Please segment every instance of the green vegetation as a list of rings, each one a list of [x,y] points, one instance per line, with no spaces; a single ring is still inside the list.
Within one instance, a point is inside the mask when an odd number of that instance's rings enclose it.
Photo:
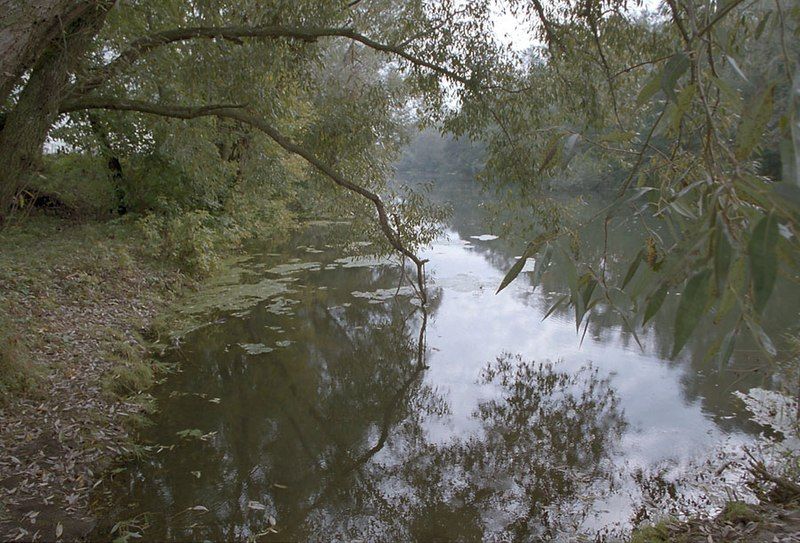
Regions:
[[[798,366],[761,326],[778,282],[800,278],[800,5],[794,0],[665,0],[654,6],[625,0],[473,0],[438,2],[423,0],[283,0],[247,2],[228,0],[33,0],[0,7],[0,386],[5,402],[20,402],[59,385],[104,409],[112,397],[136,396],[157,379],[142,332],[189,278],[208,278],[248,239],[278,239],[304,219],[348,220],[340,244],[366,239],[372,256],[396,254],[416,269],[409,282],[423,307],[428,303],[422,248],[440,233],[447,209],[429,203],[421,192],[393,184],[394,165],[419,174],[469,173],[502,197],[507,236],[529,244],[499,285],[498,293],[512,283],[533,258],[537,281],[550,269],[567,279],[569,292],[547,312],[570,308],[579,334],[609,311],[619,316],[633,339],[660,312],[669,292],[681,294],[673,325],[672,359],[683,356],[693,334],[705,324],[714,325],[704,360],[723,369],[746,333],[768,359],[789,358],[787,376]],[[609,271],[611,232],[620,223],[634,224],[646,234],[640,250],[620,274]],[[553,192],[564,190],[613,194],[613,202],[588,219],[575,220]],[[513,15],[534,41],[523,51],[504,45],[493,32],[498,9]],[[240,287],[228,309],[282,289],[275,281]],[[604,231],[602,251],[588,256],[578,249],[587,230]],[[218,299],[236,291],[240,277],[232,272],[208,291]],[[191,302],[197,312],[208,308],[210,298]],[[404,157],[401,150],[415,132],[414,146]],[[659,541],[659,527],[643,536]],[[423,168],[438,157],[435,173]],[[156,323],[158,337],[171,327]]]
[[[745,503],[737,501],[731,501],[726,504],[721,516],[724,521],[736,523],[737,522],[745,523],[750,522],[757,522],[760,518],[758,514],[754,511],[752,507]]]
[[[570,279],[570,297],[559,303],[574,308],[577,327],[586,326],[601,306],[611,306],[634,335],[668,290],[698,292],[693,304],[679,310],[674,328],[690,332],[703,315],[712,314],[720,329],[707,357],[725,363],[741,331],[751,334],[768,356],[776,355],[773,341],[759,323],[777,276],[795,274],[798,155],[796,69],[800,8],[789,0],[742,2],[667,1],[650,12],[629,7],[624,0],[535,2],[510,0],[500,7],[514,14],[537,41],[527,51],[512,50],[495,39],[493,3],[481,0],[457,4],[422,2],[276,2],[241,5],[223,0],[204,1],[188,11],[180,1],[125,4],[96,0],[53,41],[27,22],[33,12],[20,7],[13,15],[19,40],[37,45],[33,52],[5,51],[0,148],[0,215],[6,223],[25,205],[62,205],[81,214],[136,213],[155,256],[177,260],[194,273],[209,273],[219,248],[234,245],[266,225],[279,230],[296,214],[355,218],[353,231],[370,233],[376,251],[400,253],[416,265],[418,289],[424,298],[423,263],[414,252],[430,238],[430,224],[442,214],[412,195],[394,191],[385,183],[412,124],[439,129],[446,137],[438,147],[429,128],[415,143],[421,158],[440,155],[440,171],[477,171],[488,186],[509,195],[505,204],[527,220],[510,221],[510,231],[533,240],[525,256],[550,255]],[[589,262],[574,249],[582,228],[653,215],[663,223],[666,235],[653,228],[627,279],[609,276],[602,260]],[[546,193],[559,185],[616,193],[616,204],[579,225]],[[49,135],[65,150],[67,158],[42,159],[41,147]],[[57,22],[75,1],[40,0]],[[678,356],[687,338],[680,332],[672,350]],[[402,167],[419,170],[421,164],[406,155]]]
[[[26,348],[21,343],[20,334],[17,329],[7,322],[7,317],[3,316],[0,320],[0,403],[13,394],[28,392],[36,382],[36,371],[30,364]]]
[[[661,521],[654,525],[643,526],[635,529],[631,535],[630,543],[670,543],[675,541],[671,536],[668,524],[668,521]]]
[[[136,315],[84,314],[93,308],[114,309],[110,304],[135,296],[134,304],[161,304],[186,282],[174,266],[159,264],[147,257],[141,244],[137,243],[137,225],[88,222],[75,225],[58,218],[38,217],[18,226],[9,227],[0,234],[0,330],[4,343],[2,381],[4,390],[22,390],[37,393],[36,383],[69,370],[59,356],[51,357],[45,354],[73,353],[80,347],[75,340],[76,334],[85,334],[101,340],[91,351],[77,354],[110,361],[114,372],[127,372],[140,378],[130,386],[113,388],[128,393],[142,390],[152,378],[144,361],[146,353],[145,343],[134,331],[147,325],[146,319]],[[150,287],[145,293],[137,290],[145,285]]]

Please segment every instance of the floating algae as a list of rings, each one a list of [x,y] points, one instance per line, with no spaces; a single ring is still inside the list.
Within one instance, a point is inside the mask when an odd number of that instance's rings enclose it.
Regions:
[[[262,343],[237,343],[237,345],[250,355],[256,355],[268,353],[273,351],[274,349],[265,345]]]
[[[283,315],[290,315],[294,313],[290,306],[301,302],[297,300],[289,299],[282,297],[280,297],[275,299],[272,303],[266,306],[265,309],[269,312],[276,314]]]
[[[343,268],[374,267],[384,265],[395,265],[394,261],[387,257],[376,257],[354,256],[337,259],[333,262]]]
[[[214,310],[228,312],[241,311],[250,309],[260,302],[281,294],[291,292],[285,281],[278,279],[264,278],[252,283],[242,282],[243,276],[252,273],[249,269],[240,265],[240,262],[232,262],[224,271],[205,284],[199,292],[187,298],[185,302],[177,309],[180,314],[196,316],[206,314]]]
[[[358,298],[362,298],[368,300],[368,303],[381,303],[396,296],[411,296],[415,293],[412,288],[408,286],[404,286],[399,289],[395,288],[380,289],[370,292],[352,291],[351,295]]]
[[[318,262],[297,262],[295,261],[275,266],[265,271],[278,275],[285,275],[304,270],[315,271],[321,269],[321,264]]]

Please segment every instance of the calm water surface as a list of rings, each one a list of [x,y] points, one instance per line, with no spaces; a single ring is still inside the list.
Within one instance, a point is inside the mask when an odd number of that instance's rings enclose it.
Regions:
[[[433,299],[426,314],[416,308],[405,287],[395,299],[400,269],[395,263],[348,259],[325,245],[337,227],[311,227],[292,247],[273,255],[254,247],[238,281],[278,285],[270,297],[248,308],[208,315],[213,322],[187,336],[180,348],[166,356],[182,368],[156,390],[160,410],[144,439],[161,447],[117,476],[109,521],[133,519],[133,527],[148,540],[452,541],[573,539],[576,533],[630,520],[639,498],[636,473],[678,475],[691,462],[712,455],[715,447],[746,443],[760,430],[748,422],[732,392],[770,383],[756,350],[744,339],[728,369],[701,362],[706,344],[702,332],[677,360],[668,360],[674,307],[659,315],[641,336],[642,350],[609,311],[599,308],[582,343],[571,313],[558,312],[542,322],[544,313],[567,287],[553,270],[534,291],[526,274],[499,295],[493,293],[521,247],[491,237],[475,201],[464,197],[445,235],[426,251]],[[611,272],[624,268],[643,242],[630,224],[612,250]],[[772,327],[796,317],[796,302],[769,309]],[[588,250],[600,242],[589,235]],[[797,302],[795,292],[782,299]],[[456,190],[446,198],[462,198]]]

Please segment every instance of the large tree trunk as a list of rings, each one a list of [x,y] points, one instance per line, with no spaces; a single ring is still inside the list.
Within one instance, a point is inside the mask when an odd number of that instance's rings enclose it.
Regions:
[[[87,0],[83,2],[80,16],[64,27],[59,37],[42,53],[14,107],[6,116],[0,139],[0,224],[3,223],[16,192],[24,182],[24,177],[40,159],[44,142],[49,130],[58,117],[60,105],[69,82],[69,77],[83,57],[92,40],[102,26],[107,12],[114,1]]]
[[[89,6],[86,0],[0,0],[0,104],[4,103],[19,77],[33,66],[48,46],[67,27]]]

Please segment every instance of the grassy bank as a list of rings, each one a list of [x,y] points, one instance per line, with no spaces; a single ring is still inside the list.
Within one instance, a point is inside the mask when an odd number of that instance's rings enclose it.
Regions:
[[[130,434],[152,405],[145,391],[157,378],[159,366],[150,356],[147,334],[151,322],[191,281],[172,260],[155,258],[142,240],[140,225],[136,221],[76,222],[41,215],[0,231],[0,421],[0,539],[46,540],[79,538],[93,526],[87,510],[89,492],[112,458],[133,452]]]
[[[709,518],[693,518],[681,521],[671,519],[663,520],[656,524],[641,527],[633,532],[630,543],[706,543],[710,542],[729,543],[786,543],[798,541],[800,537],[800,503],[765,503],[756,505],[735,501],[729,501],[717,516]]]

